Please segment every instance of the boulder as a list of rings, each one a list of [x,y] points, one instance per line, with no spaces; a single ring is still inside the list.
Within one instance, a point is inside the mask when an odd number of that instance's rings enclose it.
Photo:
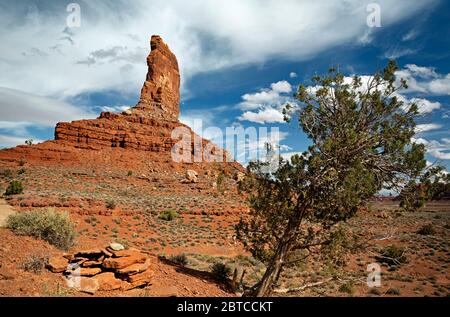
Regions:
[[[154,272],[149,269],[144,272],[128,276],[126,280],[129,284],[124,287],[124,290],[129,290],[134,288],[146,286],[150,284],[151,284],[152,277],[154,276]]]
[[[187,170],[186,173],[185,178],[187,182],[193,183],[197,183],[198,181],[198,173],[194,170]]]
[[[144,254],[137,252],[133,253],[135,254],[129,256],[117,258],[108,258],[103,261],[103,267],[109,269],[122,269],[134,264],[139,263],[143,263],[147,260],[147,256]]]
[[[60,256],[57,256],[49,258],[48,262],[46,266],[51,272],[56,273],[61,273],[67,270],[68,263],[69,261],[64,257]]]
[[[125,248],[122,244],[116,243],[110,243],[109,248],[113,251],[117,251],[124,250]]]
[[[106,272],[100,274],[95,277],[99,284],[99,290],[104,291],[110,291],[119,289],[122,287],[123,283],[121,280],[116,278],[114,273],[110,272]]]
[[[118,269],[116,272],[120,274],[129,275],[131,275],[141,273],[149,269],[150,265],[150,260],[146,259],[148,260],[143,263],[138,263],[134,264],[122,269]]]
[[[94,295],[99,289],[100,287],[99,282],[96,278],[80,277],[79,280],[79,285],[76,287],[79,291]]]

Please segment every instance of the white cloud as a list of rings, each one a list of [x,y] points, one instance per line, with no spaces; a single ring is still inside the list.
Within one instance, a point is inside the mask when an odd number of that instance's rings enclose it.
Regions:
[[[286,81],[279,81],[279,82],[271,84],[271,89],[276,92],[281,93],[289,93],[292,91],[292,87],[290,83]]]
[[[418,52],[417,51],[416,49],[404,48],[395,48],[388,50],[384,55],[385,58],[390,59],[397,59],[404,56],[411,55],[412,55]]]
[[[433,102],[428,100],[424,98],[413,98],[409,101],[416,104],[417,104],[418,110],[418,111],[420,114],[424,114],[433,112],[433,111],[441,108],[441,103],[437,102]]]
[[[77,119],[96,117],[95,114],[74,106],[66,102],[44,97],[43,97],[17,90],[0,87],[0,117],[2,121],[15,122],[10,124],[19,124],[25,122],[32,124],[43,126],[53,126],[60,121],[69,121]]]
[[[297,78],[298,77],[297,73],[293,72],[292,71],[289,75],[290,78]]]
[[[425,145],[428,154],[429,154],[433,157],[444,160],[450,160],[450,143],[448,138],[443,138],[440,142],[436,140],[427,140],[422,138],[418,138],[418,139],[413,138],[412,141],[416,143]]]
[[[350,1],[286,0],[282,2],[273,0],[188,1],[175,0],[171,1],[117,0],[113,5],[110,1],[81,2],[81,28],[69,29],[65,26],[67,14],[65,6],[58,3],[40,3],[39,7],[31,2],[12,2],[5,4],[0,13],[0,28],[9,30],[0,34],[1,49],[0,54],[0,86],[46,96],[68,97],[87,92],[113,89],[123,92],[136,93],[144,81],[146,69],[145,58],[149,49],[148,39],[151,34],[160,34],[178,56],[185,90],[186,80],[199,73],[252,63],[263,63],[272,58],[305,60],[337,45],[354,41],[366,34],[366,3],[362,1]],[[436,0],[415,1],[379,0],[379,4],[383,10],[383,26],[386,27],[418,13],[436,3]]]
[[[27,137],[21,137],[6,135],[1,135],[0,133],[0,148],[10,148],[21,144],[23,145],[27,139],[30,139]],[[33,142],[34,144],[42,142],[42,140],[33,139]]]
[[[280,110],[268,107],[257,111],[258,112],[245,111],[239,118],[239,120],[245,121],[243,120],[259,123],[261,124],[266,123],[284,122],[284,117]]]
[[[254,122],[262,124],[265,123],[277,123],[284,122],[284,116],[282,113],[283,107],[288,103],[297,106],[291,95],[292,87],[290,83],[285,80],[270,84],[270,88],[261,89],[259,92],[253,93],[247,93],[242,96],[243,101],[237,106],[242,110],[244,110],[243,114],[237,120]]]
[[[438,124],[430,123],[428,124],[418,124],[415,129],[415,131],[416,133],[425,132],[433,130],[436,130],[442,128],[442,125]]]
[[[450,95],[450,74],[440,74],[436,72],[434,68],[428,67],[418,66],[414,64],[408,64],[402,69],[396,72],[396,76],[399,78],[402,78],[406,80],[408,84],[408,88],[407,92],[410,93],[418,92],[430,95],[436,95],[441,96]]]

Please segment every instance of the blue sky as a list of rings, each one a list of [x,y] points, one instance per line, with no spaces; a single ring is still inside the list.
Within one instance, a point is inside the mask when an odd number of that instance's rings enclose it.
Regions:
[[[25,139],[45,140],[53,138],[53,127],[56,122],[96,117],[101,110],[119,110],[136,104],[146,71],[145,58],[149,50],[149,39],[152,34],[160,34],[178,57],[182,76],[181,121],[190,123],[197,118],[202,119],[204,127],[215,126],[224,129],[231,126],[254,127],[278,127],[281,131],[283,151],[286,155],[305,150],[309,142],[295,125],[280,122],[280,109],[291,97],[300,82],[308,84],[312,75],[326,72],[330,66],[338,66],[347,75],[368,75],[385,66],[389,58],[395,58],[401,69],[398,74],[409,81],[410,89],[400,94],[404,101],[418,101],[422,112],[415,141],[426,144],[428,162],[438,161],[450,170],[450,2],[435,0],[411,1],[404,0],[356,1],[262,1],[256,0],[222,1],[115,1],[79,1],[81,25],[75,28],[67,28],[67,1],[0,1],[1,48],[0,53],[0,148],[23,144]],[[367,5],[377,3],[380,9],[381,27],[369,27],[366,22],[368,14]]]

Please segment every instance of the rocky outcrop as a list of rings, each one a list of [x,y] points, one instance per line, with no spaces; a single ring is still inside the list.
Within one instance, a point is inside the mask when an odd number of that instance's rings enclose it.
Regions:
[[[64,273],[67,279],[69,286],[77,289],[82,292],[93,294],[98,291],[127,290],[148,285],[150,284],[154,273],[150,266],[150,260],[148,256],[137,249],[117,250],[114,246],[119,244],[115,243],[103,249],[78,251],[59,257],[54,257],[49,260],[47,267],[51,272],[58,273]]]
[[[172,131],[178,127],[184,128],[191,133],[191,147],[194,147],[194,137],[201,142],[203,148],[213,148],[208,140],[203,140],[199,137],[187,126],[178,121],[180,96],[179,94],[180,78],[177,59],[159,36],[151,36],[151,52],[147,58],[148,70],[146,80],[141,91],[140,101],[136,106],[121,113],[102,112],[97,119],[74,121],[70,123],[64,122],[58,123],[55,130],[55,139],[58,143],[84,149],[99,150],[103,148],[120,148],[156,152],[170,152],[177,141],[172,138]]]
[[[159,117],[168,120],[178,121],[180,97],[179,91],[180,87],[180,76],[177,59],[160,37],[155,35],[151,37],[151,51],[147,59],[148,70],[146,80],[142,88],[140,100],[136,108],[147,112],[148,111],[155,117]]]

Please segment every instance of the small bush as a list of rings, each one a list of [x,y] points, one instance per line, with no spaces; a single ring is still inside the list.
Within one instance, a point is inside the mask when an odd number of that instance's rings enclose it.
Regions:
[[[159,218],[166,221],[171,221],[178,217],[178,213],[176,211],[172,210],[168,210],[161,213],[160,212]]]
[[[389,288],[386,292],[387,295],[393,295],[397,296],[401,294],[400,290],[396,288]]]
[[[407,258],[405,254],[405,249],[403,248],[398,247],[394,245],[391,245],[386,247],[381,251],[380,256],[376,258],[379,262],[384,263],[390,266],[397,266],[403,264],[407,262]]]
[[[354,286],[352,282],[351,281],[341,285],[339,288],[339,290],[340,292],[350,294],[350,295],[354,293]]]
[[[174,255],[169,258],[170,260],[171,261],[179,265],[184,267],[185,266],[188,264],[188,260],[186,255],[184,254],[180,254],[178,255]]]
[[[217,279],[220,281],[226,281],[229,277],[231,273],[231,269],[226,265],[222,263],[218,262],[217,262],[213,264],[211,268],[211,272],[215,277]]]
[[[26,172],[25,168],[20,168],[17,173],[19,174],[17,175],[21,175],[25,173]]]
[[[110,210],[112,210],[116,208],[116,204],[115,201],[111,200],[108,200],[105,205],[106,205],[106,208]]]
[[[7,219],[7,227],[14,231],[17,234],[31,236],[42,239],[55,246],[61,249],[67,249],[73,245],[76,234],[75,232],[74,225],[70,220],[68,214],[64,214],[58,213],[52,210],[47,210],[46,212],[36,211],[18,213],[10,215]]]
[[[5,195],[9,196],[23,193],[23,187],[21,182],[14,180],[12,181],[11,181],[5,192]]]
[[[35,255],[29,255],[26,261],[22,264],[22,268],[26,271],[35,273],[37,274],[41,272],[45,267],[48,261],[48,258]]]
[[[130,170],[129,172],[128,170],[127,176],[132,176],[133,174],[134,173]]]
[[[13,175],[13,172],[9,169],[5,169],[1,171],[0,175],[1,175],[6,178],[9,179],[11,179]]]
[[[432,224],[428,224],[423,226],[417,231],[418,234],[423,235],[433,235],[435,233],[434,226],[433,228]]]

